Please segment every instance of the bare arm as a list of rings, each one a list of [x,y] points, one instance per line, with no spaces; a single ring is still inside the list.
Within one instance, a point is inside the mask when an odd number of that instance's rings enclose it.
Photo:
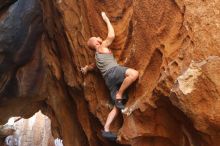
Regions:
[[[92,71],[96,69],[96,64],[94,63],[92,63],[86,66],[88,66],[87,69],[88,67],[88,71]]]
[[[102,12],[101,14],[103,19],[107,25],[108,30],[108,34],[106,39],[102,42],[102,47],[108,47],[113,41],[115,37],[115,34],[114,29],[109,19],[106,15],[105,12]]]
[[[96,64],[95,63],[91,63],[91,64],[85,66],[80,69],[80,70],[83,74],[87,74],[87,72],[92,71],[96,69]]]

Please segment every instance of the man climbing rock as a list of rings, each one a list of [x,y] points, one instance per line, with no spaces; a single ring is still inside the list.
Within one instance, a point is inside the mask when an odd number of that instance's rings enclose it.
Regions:
[[[96,67],[100,70],[103,77],[107,86],[110,91],[111,97],[115,105],[111,111],[108,116],[104,127],[104,131],[102,131],[102,136],[108,138],[112,140],[116,140],[116,135],[111,132],[110,131],[110,125],[118,114],[119,113],[119,109],[124,109],[124,107],[123,100],[127,98],[126,97],[125,90],[135,81],[136,81],[139,75],[138,71],[134,70],[134,69],[122,66],[119,65],[115,59],[112,52],[111,51],[108,47],[110,46],[113,41],[115,37],[115,33],[112,25],[109,19],[103,11],[101,14],[103,19],[107,25],[108,30],[108,34],[106,39],[104,41],[99,37],[92,37],[88,40],[87,44],[89,48],[95,51],[95,57],[96,63],[93,63],[82,68],[81,69],[82,73],[86,74],[87,72],[92,70],[96,68]]]

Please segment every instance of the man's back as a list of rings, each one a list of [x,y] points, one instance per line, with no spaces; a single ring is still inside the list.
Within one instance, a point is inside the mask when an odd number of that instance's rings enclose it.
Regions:
[[[95,57],[96,61],[96,65],[97,67],[101,72],[104,77],[106,73],[106,72],[113,67],[118,66],[118,64],[114,57],[112,53],[100,53],[96,52]]]

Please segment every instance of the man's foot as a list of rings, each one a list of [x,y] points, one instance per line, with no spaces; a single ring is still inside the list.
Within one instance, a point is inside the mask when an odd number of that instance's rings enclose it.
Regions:
[[[123,103],[123,99],[116,99],[115,102],[115,106],[120,109],[124,109],[125,107]]]
[[[115,106],[120,109],[124,109],[125,107],[123,103],[123,98],[121,94],[120,95],[118,91],[117,91],[116,95],[115,99],[116,98],[115,102]]]
[[[117,137],[117,135],[109,131],[110,132],[107,132],[103,130],[101,132],[103,137],[111,141],[116,141]]]

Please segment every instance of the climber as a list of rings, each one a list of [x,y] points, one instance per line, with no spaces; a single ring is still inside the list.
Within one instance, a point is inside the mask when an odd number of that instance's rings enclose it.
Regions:
[[[107,86],[110,91],[111,97],[115,105],[111,111],[108,116],[104,127],[104,131],[102,131],[102,136],[113,140],[114,138],[116,141],[116,135],[109,131],[110,125],[118,114],[119,113],[119,109],[124,109],[124,104],[123,100],[127,98],[126,94],[124,94],[126,89],[135,81],[137,80],[139,73],[135,70],[131,68],[120,66],[116,61],[110,49],[108,48],[114,40],[115,36],[114,30],[109,19],[103,11],[101,14],[104,21],[107,24],[108,32],[107,38],[103,41],[100,37],[92,37],[88,40],[87,44],[90,49],[96,51],[95,56],[96,62],[81,68],[82,73],[85,74],[89,71],[93,71],[96,67],[100,70],[103,77]]]

